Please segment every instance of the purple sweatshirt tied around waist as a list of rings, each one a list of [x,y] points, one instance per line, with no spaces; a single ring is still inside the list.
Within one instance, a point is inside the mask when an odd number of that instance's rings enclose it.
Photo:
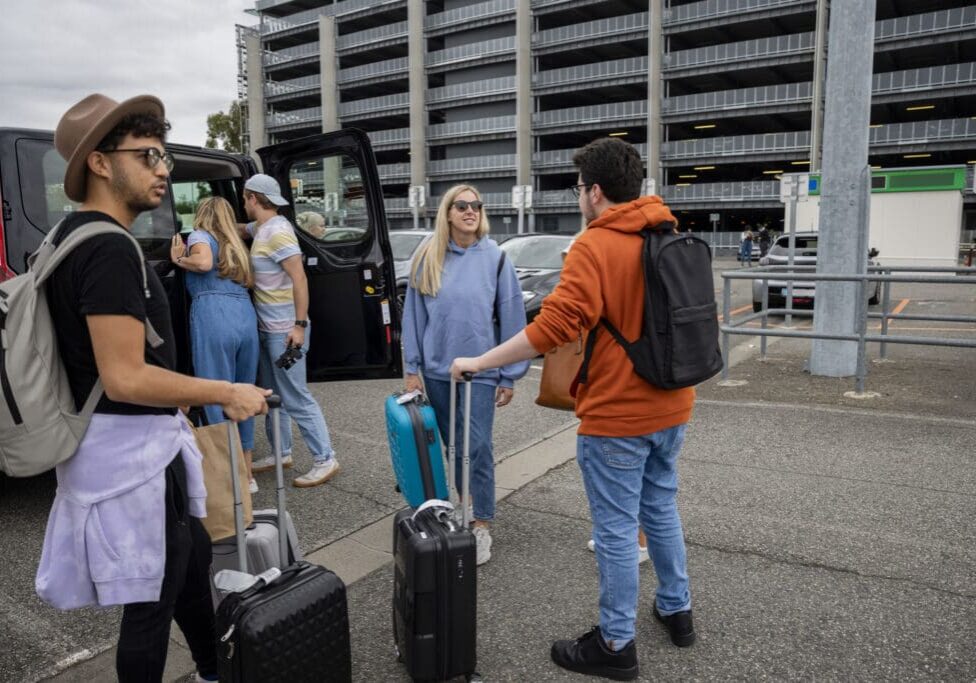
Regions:
[[[36,593],[49,605],[65,610],[97,605],[103,606],[158,601],[164,572],[166,550],[165,469],[177,454],[184,459],[191,516],[206,517],[206,495],[201,464],[203,459],[186,418],[181,413],[176,416],[95,414],[75,455],[56,467],[58,489],[49,517],[41,558],[35,582]]]

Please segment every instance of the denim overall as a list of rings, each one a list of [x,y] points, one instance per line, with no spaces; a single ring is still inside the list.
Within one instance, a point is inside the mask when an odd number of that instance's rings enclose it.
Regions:
[[[219,249],[216,239],[206,231],[194,230],[187,243],[191,247],[197,243],[209,244],[213,255],[213,268],[207,273],[186,272],[186,285],[192,300],[190,312],[190,330],[193,365],[196,377],[240,383],[254,383],[256,379],[259,349],[256,315],[247,289],[234,281],[219,277],[217,265]],[[250,450],[254,447],[254,418],[238,423],[243,449]],[[208,424],[215,424],[224,420],[222,409],[219,405],[204,406]]]

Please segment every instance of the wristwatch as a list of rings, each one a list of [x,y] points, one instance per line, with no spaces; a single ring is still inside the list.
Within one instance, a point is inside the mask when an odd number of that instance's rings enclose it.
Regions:
[[[309,324],[309,322],[306,318],[306,320],[296,320],[295,322],[295,326],[303,328],[307,328]]]

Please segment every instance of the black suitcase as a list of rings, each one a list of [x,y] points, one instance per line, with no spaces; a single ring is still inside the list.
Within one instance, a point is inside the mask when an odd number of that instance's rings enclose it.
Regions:
[[[279,537],[279,561],[284,569],[272,568],[260,574],[256,583],[242,591],[225,593],[217,608],[216,620],[219,680],[226,683],[295,683],[348,682],[352,680],[350,638],[345,584],[334,573],[322,567],[302,561],[287,565],[288,542],[285,534]],[[280,452],[280,399],[274,395],[267,400],[272,413],[278,496],[278,518],[285,518],[283,476]],[[246,571],[245,543],[241,515],[235,515],[241,571]],[[229,422],[229,429],[237,426]]]
[[[476,626],[477,596],[476,543],[469,527],[467,504],[462,505],[461,521],[456,520],[451,502],[429,499],[415,510],[403,510],[395,516],[393,536],[394,572],[393,623],[397,655],[415,681],[440,681],[464,675],[469,680],[476,675]],[[471,388],[470,381],[465,381],[462,491],[465,503],[470,500],[470,457],[469,453]],[[453,492],[455,426],[454,405],[452,400],[450,421],[449,462],[450,492]],[[456,386],[452,379],[451,395],[456,398]]]

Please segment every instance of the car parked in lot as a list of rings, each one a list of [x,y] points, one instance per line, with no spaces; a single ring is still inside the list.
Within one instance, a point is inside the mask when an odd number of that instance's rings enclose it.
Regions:
[[[396,230],[390,232],[389,236],[395,268],[396,280],[396,299],[398,307],[398,311],[402,312],[414,256],[420,248],[434,232],[427,230]]]
[[[399,318],[391,313],[396,283],[393,258],[384,211],[382,190],[369,138],[361,131],[350,129],[293,140],[257,150],[264,172],[277,179],[286,198],[293,202],[292,188],[304,184],[304,195],[329,196],[330,202],[302,203],[302,210],[319,210],[330,228],[321,238],[297,229],[310,294],[309,317],[312,323],[307,365],[309,381],[393,378],[402,377]],[[238,220],[244,223],[243,182],[259,170],[251,156],[170,143],[166,147],[175,160],[166,197],[157,209],[139,215],[131,231],[142,247],[147,261],[160,275],[171,305],[179,371],[192,372],[189,348],[188,300],[183,270],[173,266],[169,259],[171,237],[182,230],[182,216],[191,216],[199,197],[213,195],[225,197],[235,208]],[[66,163],[53,146],[53,131],[2,128],[0,134],[0,281],[26,271],[26,259],[38,247],[47,232],[78,205],[65,197],[62,184]],[[294,224],[295,208],[292,203],[281,210]]]
[[[800,266],[817,266],[817,250],[819,234],[815,232],[795,233],[794,264]],[[789,235],[781,235],[776,239],[766,256],[759,260],[759,265],[787,266],[789,262]],[[778,278],[774,274],[764,283],[768,288],[768,308],[785,308],[786,302],[788,281]],[[793,292],[793,301],[794,307],[812,306],[814,302],[816,283],[807,281],[794,281]],[[752,287],[753,311],[758,312],[762,310],[763,280],[753,280]],[[880,283],[875,281],[869,289],[868,303],[873,306],[880,301]],[[872,259],[879,254],[876,249],[870,249],[868,265],[877,265]]]
[[[512,261],[518,274],[528,322],[532,322],[540,310],[543,299],[555,288],[559,281],[564,255],[575,237],[569,235],[543,233],[529,233],[510,236],[499,246]]]

